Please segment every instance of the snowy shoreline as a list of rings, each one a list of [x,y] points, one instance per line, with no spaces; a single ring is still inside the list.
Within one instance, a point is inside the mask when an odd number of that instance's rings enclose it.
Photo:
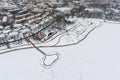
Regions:
[[[10,52],[9,54],[1,55],[0,58],[0,79],[3,80],[22,80],[37,80],[41,79],[46,80],[88,80],[119,80],[120,67],[119,63],[120,57],[120,51],[119,47],[120,47],[119,43],[120,39],[118,36],[120,32],[120,24],[115,24],[103,23],[99,28],[95,30],[81,43],[77,45],[71,47],[59,48],[49,48],[43,49],[44,51],[49,52],[55,50],[59,52],[62,56],[58,63],[49,70],[44,69],[38,62],[42,56],[34,49],[23,50],[14,52]]]

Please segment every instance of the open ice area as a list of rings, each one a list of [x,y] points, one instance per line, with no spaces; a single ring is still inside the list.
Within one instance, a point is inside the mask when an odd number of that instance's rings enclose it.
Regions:
[[[119,62],[120,58],[120,51],[119,47],[120,47],[119,43],[120,39],[118,35],[120,33],[119,28],[120,30],[120,24],[108,23],[106,23],[102,22],[101,26],[92,31],[85,40],[78,44],[73,46],[64,47],[60,48],[61,47],[55,48],[41,48],[47,53],[48,53],[52,51],[56,51],[60,53],[61,54],[61,58],[60,59],[52,68],[48,69],[43,68],[40,64],[40,60],[43,56],[35,49],[34,48],[32,49],[21,50],[13,52],[8,53],[0,56],[0,73],[0,80],[41,80],[39,79],[46,80],[119,80],[120,66]]]
[[[119,43],[120,39],[119,35],[120,31],[120,5],[119,1],[115,0],[0,0],[0,80],[120,80],[119,73],[120,75],[120,66],[119,62],[120,60],[120,51],[119,47],[120,47]]]

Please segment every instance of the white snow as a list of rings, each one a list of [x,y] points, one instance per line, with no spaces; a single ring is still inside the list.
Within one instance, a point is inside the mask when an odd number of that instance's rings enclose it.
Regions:
[[[2,22],[7,22],[7,16],[4,16]]]
[[[25,28],[27,29],[21,30],[21,33],[25,34],[26,33],[30,33],[30,29],[29,29]]]
[[[40,64],[40,59],[44,56],[35,49],[29,49],[12,52],[11,52],[7,54],[0,55],[0,80],[120,80],[119,73],[120,75],[120,63],[119,65],[120,57],[120,47],[119,43],[120,39],[119,35],[120,33],[120,24],[108,23],[102,23],[101,27],[100,27],[96,29],[91,33],[89,35],[85,40],[80,43],[76,45],[67,47],[59,48],[41,48],[47,53],[48,53],[52,51],[56,51],[60,53],[61,54],[61,58],[51,69],[47,69],[43,68]]]
[[[70,11],[72,9],[67,7],[66,7],[63,7],[55,9],[58,10],[62,12]]]
[[[103,12],[103,10],[98,8],[86,8],[85,11],[94,12]]]

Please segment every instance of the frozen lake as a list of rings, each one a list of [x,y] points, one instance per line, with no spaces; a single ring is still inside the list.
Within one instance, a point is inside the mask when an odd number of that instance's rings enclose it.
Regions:
[[[85,40],[80,43],[76,45],[62,48],[45,48],[41,50],[43,50],[48,53],[48,52],[55,51],[59,52],[61,54],[61,58],[51,69],[47,69],[43,68],[40,64],[40,60],[42,57],[42,55],[35,49],[31,49],[18,51],[0,55],[0,80],[120,80],[119,73],[120,75],[120,63],[119,65],[120,57],[120,36],[119,38],[120,30],[120,24],[103,23],[100,27],[96,29],[91,33],[89,35]]]

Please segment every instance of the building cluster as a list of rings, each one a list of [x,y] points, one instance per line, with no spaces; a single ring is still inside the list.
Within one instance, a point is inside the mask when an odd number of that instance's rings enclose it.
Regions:
[[[0,46],[7,45],[8,49],[10,46],[11,42],[16,44],[24,42],[23,41],[23,39],[30,37],[34,40],[36,40],[42,42],[46,41],[47,40],[53,36],[53,35],[62,30],[65,30],[65,25],[73,22],[75,21],[70,18],[76,16],[79,18],[79,17],[88,18],[97,18],[107,20],[120,21],[120,4],[116,1],[110,2],[110,0],[105,1],[103,0],[3,0],[1,1],[0,2]]]
[[[11,42],[16,44],[24,42],[23,41],[23,39],[30,37],[35,40],[37,40],[41,42],[48,40],[51,37],[57,32],[62,29],[63,26],[60,25],[61,20],[64,20],[63,14],[58,11],[57,11],[53,8],[47,5],[41,3],[39,4],[32,4],[34,5],[29,4],[25,6],[22,8],[16,7],[9,9],[5,7],[4,8],[0,10],[1,11],[0,14],[0,46],[7,45],[8,48],[10,48],[10,46]]]

